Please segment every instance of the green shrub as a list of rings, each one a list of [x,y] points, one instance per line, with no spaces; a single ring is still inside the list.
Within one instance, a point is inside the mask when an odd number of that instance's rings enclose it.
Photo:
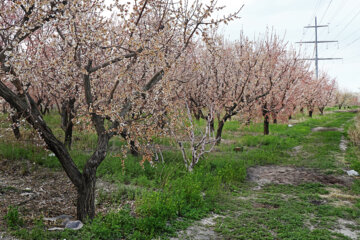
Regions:
[[[238,182],[242,182],[245,180],[246,174],[246,169],[243,163],[244,162],[237,161],[233,161],[231,162],[227,162],[224,166],[224,167],[219,169],[218,171],[218,175],[221,179],[223,183],[232,184]]]
[[[161,191],[159,192],[148,192],[143,194],[141,198],[137,200],[137,212],[140,216],[147,217],[151,216],[155,218],[169,219],[175,217],[177,214],[177,204],[175,201],[176,197],[167,192]]]

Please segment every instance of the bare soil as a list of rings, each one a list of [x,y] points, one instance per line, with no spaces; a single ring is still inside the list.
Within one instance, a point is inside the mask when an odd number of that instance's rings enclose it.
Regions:
[[[69,215],[76,219],[76,198],[77,194],[76,189],[63,171],[56,171],[33,164],[28,161],[12,161],[4,159],[0,159],[0,219],[4,218],[10,206],[17,207],[20,214],[25,220],[25,227],[31,226],[34,219],[38,219],[42,217],[47,218],[51,218],[63,215]],[[111,192],[117,189],[116,185],[98,179],[97,184],[97,189],[101,189],[105,192]],[[96,208],[97,213],[104,213],[113,207],[108,204],[98,204]],[[5,223],[1,219],[0,224],[0,229],[4,229]],[[49,222],[45,222],[49,227],[54,226],[54,223]]]
[[[182,239],[197,240],[219,240],[224,239],[224,238],[214,231],[213,228],[216,224],[216,220],[217,218],[221,218],[221,216],[215,214],[207,218],[205,218],[200,221],[196,222],[191,226],[185,230],[178,233],[178,237],[176,238],[170,238],[170,240],[178,240]]]
[[[318,182],[327,185],[331,184],[335,184],[347,186],[350,186],[352,182],[352,178],[345,175],[339,176],[327,175],[318,170],[299,167],[285,166],[257,166],[249,168],[247,172],[247,176],[249,181],[254,182],[261,186],[267,184],[285,184],[298,185],[302,183],[313,182]]]
[[[41,216],[48,217],[52,217],[64,214],[75,216],[76,212],[76,190],[64,172],[56,172],[34,165],[27,161],[22,162],[18,161],[12,161],[4,159],[0,159],[0,196],[1,200],[0,209],[0,219],[3,219],[10,205],[11,206],[18,207],[18,209],[25,218],[25,223],[30,224],[32,220]],[[0,227],[4,222],[0,221]]]
[[[317,128],[313,128],[312,131],[313,132],[318,132],[333,131],[337,131],[341,132],[345,130],[343,128],[327,127],[315,127]]]
[[[338,229],[335,230],[335,232],[340,233],[354,240],[358,239],[358,237],[360,233],[360,231],[356,230],[353,229],[348,226],[356,226],[356,223],[353,221],[343,219],[339,219],[338,222]]]

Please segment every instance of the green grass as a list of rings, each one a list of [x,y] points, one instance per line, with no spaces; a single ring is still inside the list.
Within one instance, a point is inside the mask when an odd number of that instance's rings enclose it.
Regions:
[[[358,217],[360,213],[360,209],[356,208],[352,209],[344,207],[335,207],[331,205],[321,203],[319,195],[328,193],[324,185],[318,184],[310,183],[297,186],[285,185],[268,185],[259,191],[254,191],[248,186],[243,186],[240,193],[236,194],[231,197],[227,207],[229,211],[225,218],[220,220],[217,225],[217,230],[227,239],[331,239],[348,239],[348,238],[331,230],[336,228],[338,218],[353,220],[360,224]],[[244,199],[245,195],[249,199]]]

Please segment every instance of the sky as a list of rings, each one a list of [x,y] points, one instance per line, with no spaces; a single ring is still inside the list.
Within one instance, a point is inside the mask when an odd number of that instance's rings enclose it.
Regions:
[[[244,5],[240,13],[241,19],[233,21],[228,25],[222,27],[220,31],[228,38],[236,41],[242,29],[247,36],[252,37],[265,33],[268,28],[272,29],[278,34],[284,37],[289,44],[300,45],[295,42],[304,41],[314,41],[315,37],[315,33],[314,28],[305,29],[303,26],[314,25],[316,16],[318,20],[318,25],[329,25],[329,27],[318,28],[318,41],[337,40],[339,43],[324,43],[320,44],[318,49],[319,57],[326,58],[342,58],[342,60],[323,61],[319,61],[319,70],[327,72],[332,77],[336,78],[340,89],[356,92],[360,92],[360,0],[218,0],[218,4],[226,7],[223,13],[234,11]],[[314,44],[303,44],[302,47],[310,57],[314,57]],[[312,68],[316,65],[312,61]]]

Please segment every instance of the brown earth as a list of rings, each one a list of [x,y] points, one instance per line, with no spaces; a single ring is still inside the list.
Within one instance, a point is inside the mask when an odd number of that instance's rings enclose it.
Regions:
[[[286,184],[297,185],[302,183],[311,182],[318,182],[327,185],[331,184],[335,184],[347,186],[350,186],[352,182],[352,178],[345,175],[339,176],[327,175],[318,170],[299,167],[283,166],[255,166],[257,167],[252,167],[247,170],[248,180],[256,183],[261,186],[267,184]]]
[[[41,216],[48,217],[52,217],[64,214],[76,216],[76,190],[64,172],[55,172],[38,166],[26,161],[12,161],[4,159],[0,159],[0,197],[1,201],[0,208],[0,219],[3,219],[10,206],[17,207],[19,211],[24,218],[26,225],[31,224],[33,219],[40,218]],[[3,221],[0,221],[0,227],[3,227]]]

